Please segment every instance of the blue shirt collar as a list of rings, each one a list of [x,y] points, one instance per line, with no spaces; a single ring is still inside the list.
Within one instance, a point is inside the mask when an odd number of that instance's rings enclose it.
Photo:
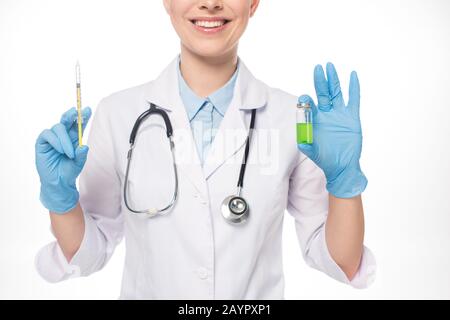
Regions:
[[[239,60],[238,58],[237,69],[233,75],[226,84],[219,89],[214,92],[206,98],[198,97],[190,88],[185,81],[181,74],[180,67],[180,56],[178,56],[177,71],[178,75],[179,91],[181,97],[185,106],[190,121],[191,121],[206,101],[210,101],[219,113],[224,116],[227,109],[233,97],[235,84],[239,70]]]

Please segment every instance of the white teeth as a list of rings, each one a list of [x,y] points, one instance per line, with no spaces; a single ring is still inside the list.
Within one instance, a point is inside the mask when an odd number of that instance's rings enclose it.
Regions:
[[[225,24],[225,21],[221,20],[223,21],[195,21],[195,24],[198,26],[209,28],[212,28],[219,27]]]

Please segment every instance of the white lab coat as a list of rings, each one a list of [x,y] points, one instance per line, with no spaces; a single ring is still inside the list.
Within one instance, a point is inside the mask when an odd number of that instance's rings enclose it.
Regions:
[[[240,68],[233,97],[202,168],[200,164],[184,105],[178,93],[177,62],[176,57],[156,80],[111,95],[100,102],[92,122],[88,143],[90,149],[87,161],[79,180],[80,203],[85,215],[85,234],[80,248],[69,264],[64,257],[58,244],[54,242],[44,247],[36,257],[36,269],[47,281],[56,282],[78,276],[86,276],[103,268],[123,237],[126,241],[126,254],[120,299],[284,299],[284,285],[281,244],[283,220],[286,209],[294,217],[299,243],[307,264],[342,282],[361,288],[368,286],[374,277],[375,261],[369,249],[364,248],[361,266],[355,278],[350,282],[328,252],[325,240],[325,225],[328,209],[328,194],[325,188],[326,181],[323,172],[297,148],[295,108],[297,97],[265,84],[254,77],[239,57]],[[130,214],[123,201],[123,187],[130,133],[137,117],[149,107],[150,101],[167,110],[173,125],[176,162],[178,167],[179,183],[178,199],[172,211],[164,216],[144,220]],[[136,143],[130,175],[130,193],[133,205],[139,209],[165,206],[172,197],[174,180],[169,145],[160,116],[152,116],[142,126]],[[250,217],[246,224],[236,226],[228,224],[221,215],[221,203],[225,197],[235,193],[252,107],[257,109],[255,132],[252,141],[242,195],[250,205]]]

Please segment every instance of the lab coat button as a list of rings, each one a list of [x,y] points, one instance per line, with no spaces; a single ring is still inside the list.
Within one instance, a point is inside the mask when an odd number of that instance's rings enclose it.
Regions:
[[[206,269],[202,267],[197,270],[197,275],[198,273],[199,278],[203,280],[208,278],[208,273]]]

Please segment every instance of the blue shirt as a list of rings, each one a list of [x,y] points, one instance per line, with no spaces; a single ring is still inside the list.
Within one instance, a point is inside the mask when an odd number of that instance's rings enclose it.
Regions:
[[[179,93],[187,112],[200,160],[202,165],[207,153],[218,130],[220,122],[223,118],[228,107],[233,97],[235,84],[239,68],[239,64],[234,74],[224,86],[217,90],[206,98],[198,97],[189,87],[181,75],[180,66],[180,55],[178,58],[178,73]]]

